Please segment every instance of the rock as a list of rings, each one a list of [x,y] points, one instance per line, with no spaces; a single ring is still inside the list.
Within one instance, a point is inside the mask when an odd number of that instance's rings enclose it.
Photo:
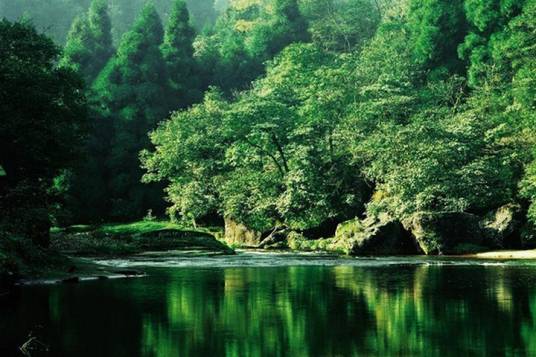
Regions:
[[[520,231],[523,219],[521,206],[516,204],[511,203],[503,206],[487,214],[482,220],[480,224],[486,240],[486,245],[496,248],[519,248],[521,244],[520,235]]]
[[[228,244],[240,246],[257,247],[261,242],[262,233],[250,229],[244,225],[226,216],[225,221],[225,240]]]
[[[453,254],[460,253],[458,246],[465,245],[474,247],[484,245],[484,233],[480,225],[480,217],[468,213],[448,212],[427,213],[423,212],[414,215],[403,222],[404,227],[413,235],[422,251],[428,255]]]
[[[383,218],[379,219],[367,218],[369,219],[361,220],[356,219],[342,223],[338,227],[336,232],[335,241],[342,245],[347,253],[353,255],[388,255],[415,254],[419,253],[415,243],[399,222]]]

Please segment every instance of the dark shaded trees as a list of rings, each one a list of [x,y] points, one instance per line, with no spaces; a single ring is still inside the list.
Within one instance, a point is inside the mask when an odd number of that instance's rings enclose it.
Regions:
[[[132,29],[123,36],[116,55],[109,62],[95,83],[93,88],[100,103],[99,115],[112,123],[113,131],[108,159],[106,163],[108,172],[108,185],[109,217],[116,219],[128,219],[139,218],[149,209],[161,207],[161,194],[158,187],[141,185],[140,181],[142,173],[139,167],[138,153],[149,145],[147,134],[160,120],[166,116],[171,108],[170,101],[170,91],[166,64],[160,50],[164,33],[158,13],[153,5],[147,4]]]
[[[0,166],[5,170],[7,183],[0,195],[1,223],[4,229],[32,239],[36,244],[46,247],[48,243],[50,220],[49,215],[52,202],[50,191],[54,178],[67,168],[73,165],[81,151],[86,131],[86,108],[82,80],[70,69],[56,67],[60,52],[50,39],[38,33],[30,25],[22,23],[11,23],[3,19],[0,23],[0,118]]]

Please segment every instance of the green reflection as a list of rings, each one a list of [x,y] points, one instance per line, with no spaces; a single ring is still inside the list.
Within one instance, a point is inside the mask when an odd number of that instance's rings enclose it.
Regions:
[[[7,341],[14,341],[32,325],[38,322],[46,326],[47,333],[45,337],[57,355],[104,356],[330,356],[399,355],[445,356],[458,355],[536,355],[536,269],[531,267],[441,266],[421,265],[365,268],[348,266],[328,267],[234,268],[195,269],[191,268],[150,270],[151,278],[98,282],[66,287],[60,286],[24,290],[14,306],[2,308],[3,322],[14,327]]]

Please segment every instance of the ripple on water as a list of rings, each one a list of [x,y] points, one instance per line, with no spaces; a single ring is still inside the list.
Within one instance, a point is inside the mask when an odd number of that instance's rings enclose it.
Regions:
[[[115,267],[210,267],[218,268],[231,267],[267,267],[290,266],[342,266],[370,267],[427,265],[430,266],[502,266],[536,266],[536,261],[504,260],[503,261],[478,259],[462,257],[428,257],[424,256],[392,257],[345,257],[323,253],[307,252],[303,253],[289,252],[243,251],[239,250],[236,255],[189,257],[179,256],[171,254],[154,257],[139,256],[116,259],[99,259],[94,261],[99,264]]]

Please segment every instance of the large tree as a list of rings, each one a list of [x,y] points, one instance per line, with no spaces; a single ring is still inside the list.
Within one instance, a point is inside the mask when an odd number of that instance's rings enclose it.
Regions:
[[[79,155],[85,133],[86,104],[82,89],[82,81],[72,70],[56,66],[61,52],[50,39],[38,33],[30,25],[22,23],[11,23],[3,19],[0,23],[0,119],[0,165],[5,172],[6,185],[0,193],[0,209],[2,213],[0,224],[5,224],[3,228],[28,237],[41,246],[48,246],[49,217],[51,201],[49,190],[55,177],[64,169],[72,165]]]
[[[174,103],[177,108],[186,107],[194,101],[199,98],[200,94],[198,88],[199,84],[196,72],[196,65],[193,56],[193,43],[195,36],[195,32],[190,23],[190,18],[186,3],[182,0],[175,0],[171,12],[165,31],[164,41],[161,48],[164,59],[166,62],[171,86],[174,92],[175,98]]]
[[[114,50],[112,45],[111,22],[108,13],[108,6],[106,0],[93,0],[87,14],[86,14],[75,19],[70,30],[65,47],[62,62],[65,65],[70,66],[74,69],[80,71],[89,86],[95,79],[113,54]]]
[[[144,8],[131,30],[124,35],[115,56],[109,62],[97,80],[93,89],[98,94],[101,105],[100,109],[101,115],[111,120],[114,132],[107,164],[109,172],[108,191],[110,203],[110,217],[117,219],[126,219],[139,218],[146,210],[158,207],[160,200],[160,191],[154,187],[140,184],[141,174],[138,157],[139,151],[149,146],[147,133],[154,128],[159,121],[165,117],[170,109],[170,94],[166,65],[160,50],[164,33],[160,18],[154,6],[148,3]]]
[[[434,73],[456,72],[461,73],[464,67],[457,54],[457,46],[462,43],[467,31],[467,23],[465,17],[463,6],[464,0],[411,0],[407,26],[411,34],[411,43],[415,61]]]

